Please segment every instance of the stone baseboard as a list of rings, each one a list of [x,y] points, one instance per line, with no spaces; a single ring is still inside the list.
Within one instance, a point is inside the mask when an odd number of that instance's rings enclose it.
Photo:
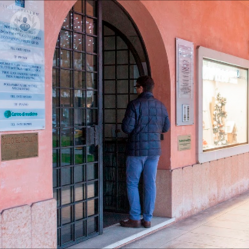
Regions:
[[[43,201],[35,203],[30,206],[26,205],[3,210],[0,215],[0,248],[57,248],[57,229],[56,206],[56,202],[53,198],[49,200]]]
[[[157,197],[154,216],[173,217],[177,219],[188,217],[237,195],[249,190],[249,153],[239,155],[201,164],[197,164],[172,170],[158,170],[157,179]]]

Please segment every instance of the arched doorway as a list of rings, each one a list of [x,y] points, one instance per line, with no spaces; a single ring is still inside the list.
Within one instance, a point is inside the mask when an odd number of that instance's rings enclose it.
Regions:
[[[148,61],[142,40],[134,27],[131,33],[136,35],[135,47],[127,36],[115,26],[115,18],[112,18],[112,23],[105,22],[101,16],[105,10],[100,1],[79,0],[71,9],[64,20],[56,45],[54,56],[53,73],[53,180],[54,197],[57,201],[57,221],[58,247],[64,248],[102,233],[103,227],[103,210],[111,211],[107,219],[107,226],[116,222],[114,212],[128,212],[128,206],[125,185],[125,151],[126,137],[121,131],[121,123],[128,102],[136,97],[134,86],[137,77],[149,71]],[[108,10],[112,8],[117,11],[122,11],[118,5],[113,2],[108,2]],[[130,19],[123,13],[128,26],[134,26]],[[129,31],[129,27],[124,27],[124,32]],[[116,18],[120,17],[119,13]]]
[[[121,125],[128,102],[136,98],[137,96],[134,86],[136,85],[136,79],[140,76],[145,74],[144,70],[147,70],[148,66],[145,61],[144,67],[137,51],[127,37],[118,29],[110,23],[103,21],[103,118],[103,186],[104,194],[103,192],[104,228],[119,221],[120,219],[128,217],[129,207],[126,191],[126,168],[125,164],[126,158],[125,152],[127,140],[127,135],[122,132]],[[142,182],[140,187],[142,193]]]

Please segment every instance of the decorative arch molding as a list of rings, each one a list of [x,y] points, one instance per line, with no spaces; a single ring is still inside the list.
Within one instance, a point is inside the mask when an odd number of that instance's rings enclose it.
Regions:
[[[160,32],[156,23],[153,17],[150,12],[142,2],[143,1],[126,1],[118,0],[119,5],[123,7],[123,8],[132,19],[136,25],[143,39],[148,55],[150,63],[152,76],[154,79],[156,84],[160,84],[160,88],[155,89],[155,92],[158,98],[160,98],[166,104],[169,109],[170,105],[170,81],[169,66],[167,54],[164,42]],[[165,102],[165,97],[167,97],[167,102]],[[167,96],[164,95],[167,94]]]
[[[145,45],[147,52],[150,64],[151,74],[155,82],[156,87],[154,92],[155,96],[165,104],[169,113],[170,118],[171,116],[171,85],[170,72],[168,58],[167,53],[163,39],[161,34],[153,17],[150,12],[142,2],[143,1],[126,1],[118,0],[117,2],[119,3],[131,18],[136,25],[140,33]],[[164,137],[164,141],[162,141],[162,153],[159,164],[158,169],[170,169],[170,158],[171,144],[170,140],[171,138],[170,134],[170,130]]]

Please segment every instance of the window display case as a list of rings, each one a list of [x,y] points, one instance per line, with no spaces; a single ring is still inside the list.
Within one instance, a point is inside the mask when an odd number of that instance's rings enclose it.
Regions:
[[[199,162],[204,162],[226,157],[242,153],[249,151],[248,138],[248,75],[249,61],[209,49],[201,47],[198,49],[199,83],[199,94],[198,99],[199,103],[198,118],[199,123],[198,128],[198,156]]]
[[[241,68],[206,59],[203,59],[203,135],[203,151],[240,144],[247,143],[247,82],[248,78],[246,69]]]

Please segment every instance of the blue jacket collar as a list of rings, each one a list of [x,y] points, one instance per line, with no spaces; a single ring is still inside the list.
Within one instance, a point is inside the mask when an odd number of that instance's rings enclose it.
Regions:
[[[141,93],[138,97],[140,98],[141,97],[153,97],[153,93],[151,92],[145,92]]]

